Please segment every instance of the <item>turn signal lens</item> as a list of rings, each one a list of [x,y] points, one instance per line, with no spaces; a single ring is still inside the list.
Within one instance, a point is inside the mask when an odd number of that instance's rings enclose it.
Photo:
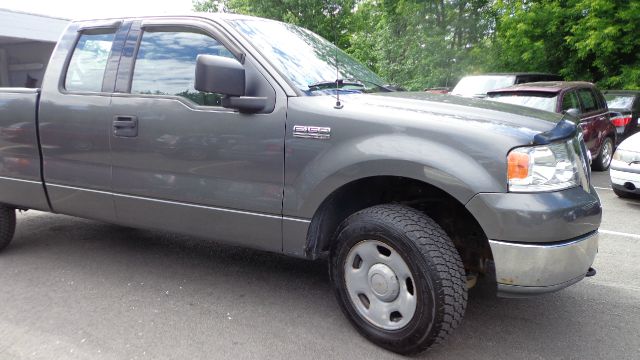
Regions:
[[[508,180],[517,179],[524,179],[528,177],[529,173],[529,167],[530,159],[529,155],[525,153],[511,152],[508,156]]]

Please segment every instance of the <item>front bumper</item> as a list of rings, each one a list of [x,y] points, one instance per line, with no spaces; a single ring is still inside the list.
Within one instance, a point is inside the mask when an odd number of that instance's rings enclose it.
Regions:
[[[612,187],[618,190],[630,193],[640,194],[640,173],[638,173],[639,170],[634,165],[634,168],[628,167],[624,171],[621,167],[616,169],[613,165],[610,171],[610,175],[611,179]]]
[[[465,206],[479,223],[488,239],[492,253],[499,296],[527,296],[559,290],[581,280],[585,276],[597,253],[598,237],[597,232],[602,218],[602,207],[595,189],[590,186],[586,191],[581,186],[560,191],[539,193],[479,193]]]
[[[556,291],[573,284],[583,279],[594,261],[598,248],[598,232],[596,231],[569,241],[543,244],[517,243],[493,240],[489,241],[493,255],[498,289],[498,296],[509,297],[529,296]]]
[[[488,239],[519,243],[555,243],[581,237],[586,234],[597,230],[601,222],[602,210],[598,195],[591,186],[587,192],[580,187],[553,192],[529,193],[479,193],[467,203],[466,207],[479,223]]]

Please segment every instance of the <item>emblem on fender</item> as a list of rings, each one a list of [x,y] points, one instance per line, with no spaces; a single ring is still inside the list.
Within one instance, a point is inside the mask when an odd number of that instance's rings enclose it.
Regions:
[[[308,126],[298,125],[293,126],[293,136],[301,138],[322,139],[330,139],[331,128],[327,127]]]

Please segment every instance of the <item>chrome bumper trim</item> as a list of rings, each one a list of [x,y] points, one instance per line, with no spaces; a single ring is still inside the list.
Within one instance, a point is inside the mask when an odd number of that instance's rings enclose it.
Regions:
[[[489,242],[493,255],[499,295],[506,296],[512,295],[523,296],[556,291],[580,281],[586,274],[593,262],[598,249],[598,232],[596,231],[580,238],[564,242],[547,244],[528,244],[491,240]]]

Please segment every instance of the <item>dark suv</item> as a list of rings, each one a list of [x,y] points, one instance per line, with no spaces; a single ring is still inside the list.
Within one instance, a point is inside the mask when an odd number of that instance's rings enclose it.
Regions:
[[[596,170],[603,171],[608,169],[616,142],[616,129],[611,122],[607,104],[603,95],[592,83],[584,82],[537,82],[513,86],[488,92],[487,96],[492,100],[560,113],[567,113],[579,117],[585,142],[591,153],[595,155],[592,166]]]
[[[492,90],[525,83],[545,81],[559,81],[563,80],[561,76],[552,74],[540,73],[491,73],[489,74],[471,75],[463,77],[457,84],[451,92],[451,94],[466,97],[471,97],[482,98],[486,96],[487,92]]]

